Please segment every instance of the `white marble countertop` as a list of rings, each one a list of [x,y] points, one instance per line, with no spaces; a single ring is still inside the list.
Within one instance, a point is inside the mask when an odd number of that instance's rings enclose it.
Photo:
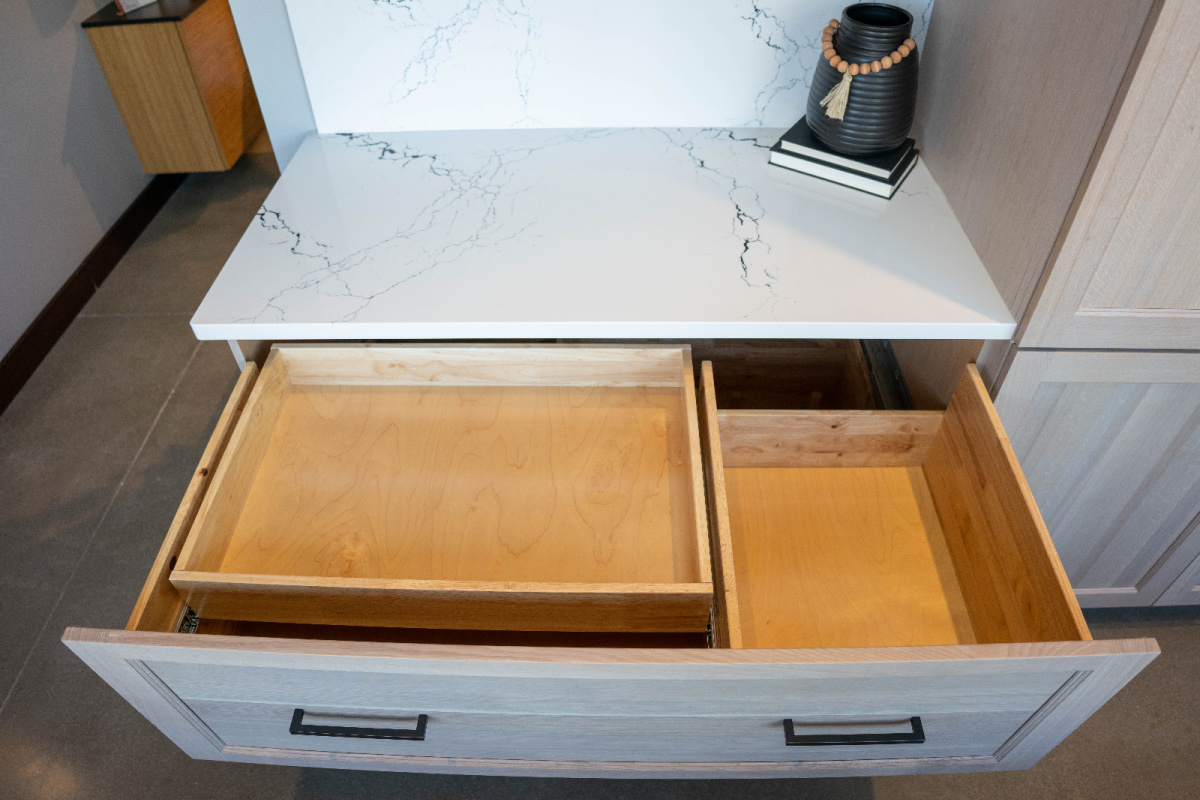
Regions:
[[[937,185],[921,162],[891,202],[768,165],[767,149],[783,132],[777,129],[614,129],[425,132],[309,136],[280,179],[191,320],[199,339],[704,338],[1010,338],[1016,325]]]

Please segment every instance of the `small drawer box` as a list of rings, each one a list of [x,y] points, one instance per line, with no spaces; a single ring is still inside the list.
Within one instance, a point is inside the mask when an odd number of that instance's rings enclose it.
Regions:
[[[450,629],[665,632],[706,631],[713,603],[690,353],[686,348],[550,347],[299,347],[276,347],[269,356],[169,580],[201,617],[275,622]]]
[[[1087,640],[1091,637],[1030,491],[974,365],[968,366],[946,411],[827,411],[717,410],[711,367],[706,361],[702,371],[710,481],[723,595],[718,616],[722,638],[735,648],[841,648],[950,645]]]

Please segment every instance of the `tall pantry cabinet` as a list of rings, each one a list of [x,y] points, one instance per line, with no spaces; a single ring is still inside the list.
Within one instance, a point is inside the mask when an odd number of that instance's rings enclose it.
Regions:
[[[1012,342],[893,342],[918,407],[944,408],[963,362],[977,360],[1082,606],[1200,604],[1200,4],[1192,0],[960,0],[935,4],[923,58],[916,133],[923,156],[1020,326]]]

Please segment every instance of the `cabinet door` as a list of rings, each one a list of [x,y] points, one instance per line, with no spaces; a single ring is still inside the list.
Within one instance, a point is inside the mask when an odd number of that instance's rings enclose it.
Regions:
[[[1190,525],[1187,533],[1164,561],[1156,576],[1156,583],[1170,583],[1154,604],[1158,606],[1200,604],[1200,515]]]
[[[1200,116],[1200,4],[1184,0],[1165,0],[1134,72],[1128,78],[1127,89],[1070,226],[1019,344],[1023,347],[1076,348],[1200,349],[1200,270],[1195,269],[1200,248],[1200,132],[1195,123]]]
[[[1200,511],[1200,354],[1109,352],[1018,351],[995,403],[1082,606],[1143,606],[1153,604],[1174,577],[1159,568],[1182,548],[1190,524]]]

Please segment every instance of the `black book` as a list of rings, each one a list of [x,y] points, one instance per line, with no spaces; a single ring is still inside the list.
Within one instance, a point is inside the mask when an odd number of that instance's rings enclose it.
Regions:
[[[916,148],[910,149],[907,155],[890,176],[881,178],[818,161],[782,149],[780,142],[770,149],[769,163],[855,189],[890,199],[916,164],[919,152]]]
[[[819,141],[808,126],[805,116],[782,137],[779,143],[782,149],[808,158],[860,173],[886,179],[892,177],[893,173],[902,165],[915,144],[913,139],[906,139],[904,143],[895,149],[882,153],[865,156],[855,156],[837,153]]]

